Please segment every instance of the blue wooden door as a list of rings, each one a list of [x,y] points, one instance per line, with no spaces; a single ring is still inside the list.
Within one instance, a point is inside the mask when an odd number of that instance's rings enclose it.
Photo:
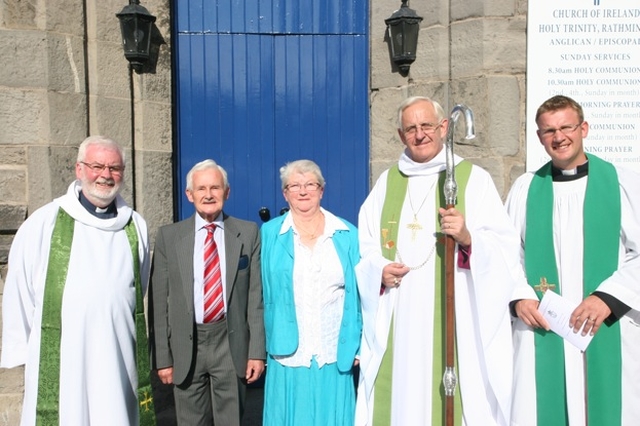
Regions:
[[[289,161],[306,158],[319,163],[327,183],[322,206],[356,223],[358,209],[368,192],[369,170],[368,38],[366,32],[368,17],[368,2],[332,0],[272,1],[258,0],[178,0],[174,5],[177,132],[178,217],[182,220],[193,213],[193,208],[184,195],[186,173],[196,162],[212,157],[228,171],[232,194],[224,209],[228,214],[259,222],[258,211],[264,206],[275,216],[286,205],[280,189],[279,168]]]

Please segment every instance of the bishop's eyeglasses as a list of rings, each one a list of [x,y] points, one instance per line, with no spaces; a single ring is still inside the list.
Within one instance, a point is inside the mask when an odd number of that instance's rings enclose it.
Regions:
[[[416,125],[412,125],[407,127],[403,129],[404,136],[415,136],[417,133],[419,127],[425,135],[433,135],[436,131],[436,130],[442,126],[443,122],[441,121],[437,123],[431,123],[427,122]]]

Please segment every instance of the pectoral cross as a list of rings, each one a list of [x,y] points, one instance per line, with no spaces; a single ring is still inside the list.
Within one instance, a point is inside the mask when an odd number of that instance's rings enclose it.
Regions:
[[[412,238],[412,242],[415,242],[417,234],[417,232],[423,229],[423,228],[419,223],[417,220],[416,216],[414,214],[414,221],[406,225],[409,230],[411,231],[412,235],[411,240]]]
[[[140,406],[144,406],[144,411],[149,411],[149,403],[150,405],[153,401],[152,397],[145,391],[143,400],[140,401]]]
[[[548,283],[546,277],[541,277],[540,282],[539,284],[533,287],[535,291],[539,291],[543,293],[544,294],[548,289],[552,290],[556,288],[555,284]]]

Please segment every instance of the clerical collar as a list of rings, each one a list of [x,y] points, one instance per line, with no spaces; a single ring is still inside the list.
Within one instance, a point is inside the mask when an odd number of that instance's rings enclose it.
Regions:
[[[574,169],[564,170],[558,168],[552,165],[552,175],[553,181],[559,182],[563,182],[576,180],[588,175],[588,161]]]
[[[103,219],[109,219],[117,217],[117,209],[115,204],[115,200],[109,204],[106,208],[101,208],[94,205],[84,196],[82,191],[80,191],[79,196],[79,200],[82,206],[91,214],[98,218]]]

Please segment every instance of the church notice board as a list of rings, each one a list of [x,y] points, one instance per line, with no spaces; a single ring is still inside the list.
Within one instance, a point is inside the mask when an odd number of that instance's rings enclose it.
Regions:
[[[550,97],[560,94],[571,97],[582,105],[590,130],[584,142],[585,150],[617,165],[640,171],[640,0],[537,0],[528,2],[527,63],[527,124],[526,128],[527,148],[526,167],[528,171],[535,170],[549,160],[536,134],[535,113],[540,104]]]

